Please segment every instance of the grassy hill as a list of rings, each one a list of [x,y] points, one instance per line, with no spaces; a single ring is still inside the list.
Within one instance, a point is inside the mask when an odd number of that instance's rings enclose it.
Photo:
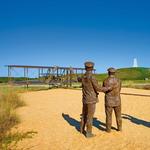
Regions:
[[[126,68],[118,69],[117,71],[117,75],[120,79],[125,80],[145,80],[146,78],[150,79],[150,68],[136,67],[138,68]]]
[[[116,73],[117,77],[118,77],[122,80],[145,80],[147,77],[150,81],[150,68],[138,67],[136,68],[122,68],[117,70],[117,75]],[[107,72],[106,74],[97,74],[95,75],[96,77],[99,81],[103,81],[107,76]]]

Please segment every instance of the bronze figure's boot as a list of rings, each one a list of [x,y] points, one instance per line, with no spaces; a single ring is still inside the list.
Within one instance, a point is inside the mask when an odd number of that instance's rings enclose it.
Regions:
[[[92,124],[90,123],[89,125],[87,122],[87,126],[86,137],[89,138],[96,136],[92,133]]]
[[[111,131],[111,125],[106,124],[106,132],[110,133]]]
[[[122,127],[123,126],[119,125],[117,131],[122,131]]]
[[[90,138],[95,136],[93,133],[89,132],[87,132],[86,135],[87,138]]]

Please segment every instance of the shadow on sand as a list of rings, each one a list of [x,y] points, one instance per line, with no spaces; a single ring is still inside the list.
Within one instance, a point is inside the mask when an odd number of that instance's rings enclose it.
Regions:
[[[67,114],[62,113],[62,117],[72,126],[75,127],[78,132],[80,132],[80,122],[75,119],[71,117]],[[102,131],[106,131],[106,130],[105,127],[106,129],[106,124],[98,120],[96,119],[98,118],[93,118],[93,126],[94,126],[100,130]],[[116,130],[115,126],[114,128],[113,126],[112,129]]]
[[[67,114],[62,113],[62,117],[72,126],[76,128],[77,131],[80,132],[80,122],[71,117]]]
[[[80,131],[80,122],[75,119],[71,117],[67,114],[62,113],[62,117],[72,126],[75,127],[78,132]]]
[[[130,115],[126,114],[122,114],[122,118],[125,119],[129,120],[133,123],[137,124],[138,125],[142,125],[146,127],[149,127],[150,129],[150,122],[145,121],[141,119],[139,119]]]

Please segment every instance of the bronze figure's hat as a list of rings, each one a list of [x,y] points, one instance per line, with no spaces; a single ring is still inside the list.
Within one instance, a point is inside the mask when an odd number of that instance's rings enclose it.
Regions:
[[[86,69],[87,68],[93,68],[94,67],[94,63],[90,61],[88,61],[84,63]]]
[[[117,72],[116,71],[116,69],[111,67],[110,69],[109,67],[107,71],[113,73]]]

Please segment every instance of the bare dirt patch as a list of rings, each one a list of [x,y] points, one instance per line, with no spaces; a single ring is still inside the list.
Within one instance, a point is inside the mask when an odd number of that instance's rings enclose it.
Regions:
[[[21,142],[19,146],[25,149],[38,150],[101,150],[99,149],[106,150],[148,150],[150,147],[150,97],[138,96],[126,95],[122,95],[122,106],[123,128],[123,132],[118,132],[114,130],[110,133],[105,133],[105,122],[104,99],[104,94],[100,92],[99,98],[100,102],[96,105],[96,111],[94,121],[93,133],[96,134],[96,137],[90,139],[86,139],[83,135],[78,132],[79,126],[80,117],[82,105],[81,100],[82,94],[80,90],[58,89],[53,90],[24,93],[22,96],[27,104],[27,106],[19,109],[18,112],[22,119],[22,123],[18,125],[19,130],[24,131],[33,130],[39,133],[32,139],[28,139]],[[133,89],[127,88],[123,88],[121,92],[126,93],[146,94],[150,94],[148,90]],[[113,126],[116,127],[115,119],[113,115]]]

